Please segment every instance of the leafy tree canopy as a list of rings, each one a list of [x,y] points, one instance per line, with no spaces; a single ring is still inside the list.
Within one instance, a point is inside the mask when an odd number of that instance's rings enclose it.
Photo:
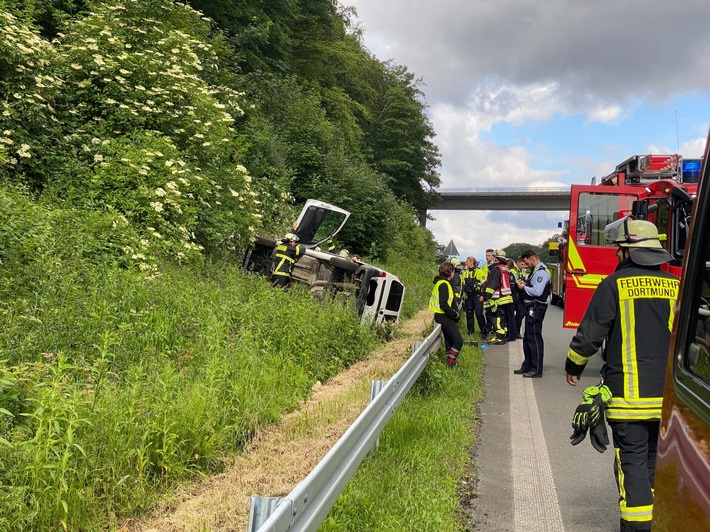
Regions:
[[[131,257],[169,256],[181,261],[201,258],[204,254],[239,252],[254,234],[287,227],[300,202],[315,195],[353,211],[353,227],[342,234],[342,245],[384,258],[403,241],[398,232],[431,238],[429,231],[419,229],[438,183],[439,159],[419,82],[405,67],[377,61],[361,44],[359,31],[351,26],[352,10],[340,8],[328,0],[233,1],[174,3],[167,0],[49,0],[45,2],[6,0],[0,8],[0,179],[24,187],[47,204],[116,213],[142,235],[141,249],[126,248]]]

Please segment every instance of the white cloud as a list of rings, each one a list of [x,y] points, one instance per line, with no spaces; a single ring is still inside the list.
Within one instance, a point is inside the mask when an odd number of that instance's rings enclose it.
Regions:
[[[483,86],[491,79],[504,86],[545,86],[551,83],[559,85],[560,104],[575,108],[595,102],[594,108],[623,103],[630,95],[668,101],[679,93],[710,89],[710,64],[705,60],[710,44],[706,37],[706,22],[710,13],[710,3],[696,0],[625,0],[599,0],[592,2],[573,0],[544,1],[540,0],[437,0],[350,0],[359,14],[366,42],[378,57],[406,65],[418,75],[423,75],[430,102],[449,101],[461,107],[470,97],[472,88]]]
[[[437,135],[435,140],[440,150],[444,164],[441,170],[442,186],[448,188],[462,188],[504,186],[558,186],[563,183],[556,179],[562,172],[533,170],[530,165],[531,155],[524,146],[503,147],[482,139],[481,134],[490,130],[490,124],[484,124],[484,116],[471,107],[467,109],[458,109],[450,105],[443,104],[432,107],[430,115]]]
[[[435,220],[428,222],[427,226],[436,235],[439,242],[444,245],[453,240],[463,259],[470,254],[480,259],[487,248],[502,248],[514,243],[527,243],[535,245],[541,244],[558,231],[557,222],[567,218],[567,213],[559,212],[526,212],[522,214],[503,211],[471,212],[467,211],[449,212],[444,215],[444,211],[432,211]]]
[[[442,163],[440,170],[443,188],[555,186],[565,183],[589,183],[593,176],[605,176],[623,160],[638,153],[680,153],[689,158],[702,156],[708,119],[687,102],[685,121],[681,109],[680,147],[668,127],[668,106],[682,96],[699,99],[710,110],[710,62],[706,61],[710,51],[705,25],[710,16],[710,2],[695,0],[597,0],[593,3],[576,0],[385,0],[349,0],[358,12],[366,46],[382,60],[392,59],[422,79]],[[445,244],[452,238],[462,253],[479,255],[486,247],[503,247],[514,242],[540,243],[557,231],[557,221],[567,216],[562,213],[432,212],[436,220],[428,224],[438,241]],[[666,114],[653,115],[664,104]],[[575,131],[563,129],[573,122]]]

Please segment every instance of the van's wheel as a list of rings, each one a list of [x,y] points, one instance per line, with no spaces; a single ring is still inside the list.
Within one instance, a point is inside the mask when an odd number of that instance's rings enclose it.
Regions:
[[[338,256],[330,257],[329,262],[332,266],[348,271],[353,272],[358,269],[359,265],[348,259]]]
[[[256,236],[254,240],[256,244],[264,246],[272,249],[277,246],[277,241],[274,239],[269,237],[261,236]]]

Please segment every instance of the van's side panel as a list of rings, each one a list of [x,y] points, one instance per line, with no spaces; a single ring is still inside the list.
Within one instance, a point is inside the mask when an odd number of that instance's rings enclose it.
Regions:
[[[656,467],[653,518],[653,531],[690,531],[710,530],[710,180],[708,160],[709,138],[703,167],[701,188],[695,203],[689,241],[685,256],[681,286],[667,368]]]

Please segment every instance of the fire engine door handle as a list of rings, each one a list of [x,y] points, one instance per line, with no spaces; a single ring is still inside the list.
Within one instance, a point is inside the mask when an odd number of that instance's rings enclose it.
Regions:
[[[568,273],[574,275],[586,275],[587,273],[586,271],[582,270],[569,270]]]

